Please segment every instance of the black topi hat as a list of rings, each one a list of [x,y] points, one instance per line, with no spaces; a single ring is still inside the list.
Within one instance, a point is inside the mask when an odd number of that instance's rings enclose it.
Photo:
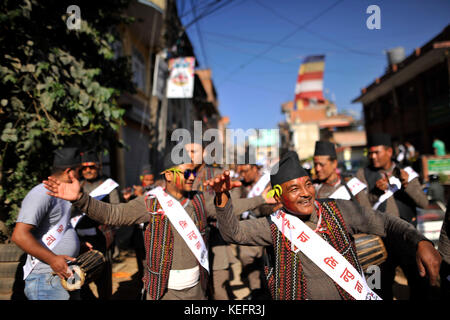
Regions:
[[[279,162],[272,167],[271,174],[270,178],[272,187],[276,185],[280,185],[285,182],[304,176],[308,176],[308,174],[305,170],[301,165],[297,153],[294,151],[288,151],[282,158]]]
[[[75,147],[65,147],[67,148],[63,148],[55,150],[54,153],[53,167],[56,168],[68,168],[76,166],[79,166],[81,163],[81,157],[79,149]]]
[[[83,166],[88,165],[92,165],[99,164],[100,162],[99,158],[98,153],[92,150],[88,150],[90,151],[82,152],[81,155],[81,161]]]
[[[337,157],[336,153],[335,146],[333,143],[326,141],[316,141],[315,148],[314,156],[328,156],[336,158]]]
[[[381,146],[379,145],[390,147],[392,147],[391,137],[389,134],[383,133],[374,133],[368,136],[368,147]]]

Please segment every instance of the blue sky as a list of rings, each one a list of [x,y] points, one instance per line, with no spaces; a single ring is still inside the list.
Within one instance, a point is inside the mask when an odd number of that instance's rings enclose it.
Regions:
[[[304,57],[310,55],[325,54],[324,94],[327,98],[335,101],[340,111],[361,112],[361,104],[352,104],[352,100],[358,96],[362,87],[369,85],[377,77],[382,75],[387,65],[385,50],[400,46],[404,47],[407,55],[428,41],[450,24],[450,0],[394,0],[384,1],[370,0],[319,0],[311,1],[289,0],[228,0],[228,5],[222,0],[215,6],[224,6],[188,27],[187,32],[194,46],[200,68],[211,68],[220,104],[219,108],[222,115],[231,117],[230,128],[277,128],[277,124],[285,119],[281,113],[281,104],[293,99],[295,84],[300,63]],[[176,0],[184,26],[194,20],[193,3],[197,17],[215,0]],[[381,12],[381,30],[369,30],[365,23],[370,15],[365,12],[369,5],[379,5]]]

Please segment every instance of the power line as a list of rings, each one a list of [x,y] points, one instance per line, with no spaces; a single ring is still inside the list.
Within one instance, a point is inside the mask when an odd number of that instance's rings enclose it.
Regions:
[[[208,4],[208,0],[206,0],[199,3],[194,7],[193,8],[192,4],[190,10],[185,13],[182,13],[180,16],[180,18],[184,18],[184,17],[189,15],[189,14],[193,13],[194,9],[199,9],[199,10],[203,9],[212,5],[214,3],[209,3]],[[213,2],[220,2],[220,0],[213,0]],[[180,1],[184,3],[183,4],[187,1],[186,0],[182,0]],[[199,6],[204,4],[206,3],[207,3],[207,4],[201,7]]]
[[[207,59],[206,51],[203,40],[203,37],[201,33],[200,26],[199,22],[197,20],[196,26],[198,38],[204,61],[204,62],[207,68],[209,66],[208,57]],[[193,12],[194,20],[197,16],[195,6],[193,6],[193,0],[190,0],[190,2]]]
[[[263,40],[248,38],[232,35],[214,32],[212,32],[206,31],[205,34],[222,38],[249,43],[264,44],[274,44],[274,42],[267,41]],[[278,47],[292,49],[311,50],[315,50],[326,51],[330,53],[348,53],[348,51],[346,50],[340,50],[325,48],[306,47],[302,46],[279,44]],[[375,54],[371,54],[370,56],[375,56]]]
[[[218,11],[219,10],[235,1],[236,0],[227,0],[229,1],[225,1],[220,5],[212,9],[211,8],[213,7],[214,3],[212,3],[207,6],[208,8],[203,11],[197,18],[195,18],[184,26],[183,29],[186,30],[195,23],[201,19],[202,19]],[[207,11],[210,9],[211,9],[211,11]]]
[[[319,38],[320,38],[325,41],[333,44],[349,52],[357,54],[370,56],[383,57],[384,59],[384,56],[380,54],[376,54],[371,52],[367,52],[351,48],[333,39],[327,37],[321,34],[311,30],[307,28],[304,28],[306,32],[307,32],[314,35]],[[262,3],[258,0],[255,0],[256,4],[268,11],[282,20],[287,22],[295,26],[300,26],[297,22],[292,20],[286,16],[282,15],[275,10]]]
[[[270,51],[275,47],[282,43],[300,30],[305,28],[305,27],[318,19],[332,9],[342,2],[344,0],[338,0],[322,11],[301,25],[298,25],[296,29],[286,35],[276,42],[271,45],[267,48],[237,68],[226,77],[223,81],[227,81],[230,77],[244,68],[250,64],[257,59],[263,56]]]

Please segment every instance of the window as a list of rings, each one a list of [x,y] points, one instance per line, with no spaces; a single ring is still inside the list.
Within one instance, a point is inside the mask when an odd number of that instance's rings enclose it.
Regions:
[[[132,62],[133,82],[136,84],[137,88],[142,89],[140,90],[145,91],[145,85],[146,81],[145,80],[146,76],[145,61],[142,55],[137,49],[133,47],[132,56]]]

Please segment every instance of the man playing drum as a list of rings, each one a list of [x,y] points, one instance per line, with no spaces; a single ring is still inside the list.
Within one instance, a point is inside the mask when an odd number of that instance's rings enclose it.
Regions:
[[[70,201],[78,208],[92,218],[104,224],[120,226],[144,223],[148,223],[145,233],[146,263],[146,272],[143,279],[147,300],[198,300],[205,299],[208,276],[210,269],[206,244],[208,240],[206,236],[207,216],[214,216],[216,212],[214,197],[208,197],[200,192],[191,191],[196,174],[195,166],[189,157],[183,157],[180,162],[175,163],[169,150],[164,161],[164,170],[162,174],[165,181],[165,189],[159,187],[151,190],[145,195],[125,203],[114,205],[98,201],[81,192],[78,179],[72,178],[72,183],[62,182],[50,177],[48,181],[43,181],[50,195]],[[255,199],[244,199],[239,202],[235,209],[238,213],[255,207]],[[229,187],[238,186],[241,182],[232,182]]]
[[[422,276],[428,275],[432,284],[436,284],[441,260],[439,253],[434,249],[433,244],[421,235],[413,226],[398,218],[367,208],[361,207],[353,201],[324,199],[316,200],[314,187],[309,176],[301,166],[297,154],[291,151],[287,153],[273,169],[270,176],[274,197],[283,207],[269,217],[239,221],[232,213],[232,203],[227,193],[222,193],[217,210],[217,216],[220,230],[224,240],[238,244],[268,246],[266,275],[267,283],[273,299],[279,300],[314,299],[338,300],[343,299],[374,299],[379,298],[368,286],[362,273],[351,235],[355,233],[369,233],[394,239],[399,242],[402,246],[416,248],[417,264]],[[214,186],[216,193],[220,191],[219,185],[216,179],[207,183]]]
[[[80,250],[80,242],[77,234],[69,222],[71,215],[72,207],[69,201],[53,198],[47,194],[42,183],[32,188],[23,200],[15,228],[12,235],[12,240],[28,254],[27,261],[24,267],[25,294],[29,300],[59,300],[80,299],[79,290],[71,293],[64,289],[59,279],[68,278],[71,274],[68,269],[67,260],[74,261]],[[78,178],[81,162],[80,151],[76,148],[63,148],[55,151],[51,177],[70,184],[71,179]]]

